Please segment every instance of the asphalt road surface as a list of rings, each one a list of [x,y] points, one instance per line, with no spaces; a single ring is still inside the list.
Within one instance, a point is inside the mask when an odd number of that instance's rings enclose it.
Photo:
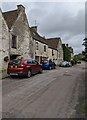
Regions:
[[[75,113],[75,108],[78,103],[78,100],[79,86],[81,82],[82,80],[83,82],[83,76],[85,71],[84,66],[85,68],[85,63],[81,63],[83,64],[79,64],[72,67],[67,68],[57,67],[57,69],[53,70],[44,70],[42,74],[38,74],[33,76],[30,78],[21,78],[23,79],[17,78],[10,78],[10,77],[3,80],[2,81],[2,114],[4,119],[4,117],[7,118],[72,118]]]

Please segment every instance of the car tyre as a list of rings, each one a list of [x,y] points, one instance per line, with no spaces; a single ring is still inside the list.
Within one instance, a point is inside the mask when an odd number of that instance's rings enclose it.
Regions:
[[[50,66],[49,69],[50,70],[53,68]]]
[[[42,73],[42,69],[43,70],[41,66],[39,73]]]
[[[56,69],[56,66],[54,66],[54,69]]]
[[[29,78],[31,77],[31,72],[32,71],[28,70],[27,75],[28,79]]]

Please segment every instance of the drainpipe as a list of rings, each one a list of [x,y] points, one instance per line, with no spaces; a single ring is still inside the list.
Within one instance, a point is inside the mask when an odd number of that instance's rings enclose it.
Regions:
[[[57,51],[57,65],[58,63],[58,49]]]
[[[32,39],[33,43],[33,59],[35,60],[36,49],[35,45],[35,41],[36,40]]]
[[[9,61],[10,59],[10,48],[11,50],[10,45],[10,29],[9,32]]]

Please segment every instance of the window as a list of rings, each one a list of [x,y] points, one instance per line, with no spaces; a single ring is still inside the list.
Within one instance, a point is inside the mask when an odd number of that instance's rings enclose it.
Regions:
[[[32,60],[27,60],[26,63],[28,64],[32,64]]]
[[[44,44],[44,52],[46,52],[46,46]]]
[[[31,62],[34,64],[38,64],[38,62],[34,60]]]
[[[38,42],[36,42],[36,50],[38,50]]]
[[[9,65],[20,65],[21,64],[21,60],[19,59],[15,59],[11,61],[10,61]]]
[[[13,35],[12,36],[12,48],[15,48],[16,50],[17,46],[17,36]]]
[[[61,48],[61,45],[58,47]]]

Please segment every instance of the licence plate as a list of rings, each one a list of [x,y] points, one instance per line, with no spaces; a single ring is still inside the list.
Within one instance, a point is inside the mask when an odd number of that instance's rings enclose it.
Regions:
[[[16,73],[10,73],[10,75],[19,75]]]

